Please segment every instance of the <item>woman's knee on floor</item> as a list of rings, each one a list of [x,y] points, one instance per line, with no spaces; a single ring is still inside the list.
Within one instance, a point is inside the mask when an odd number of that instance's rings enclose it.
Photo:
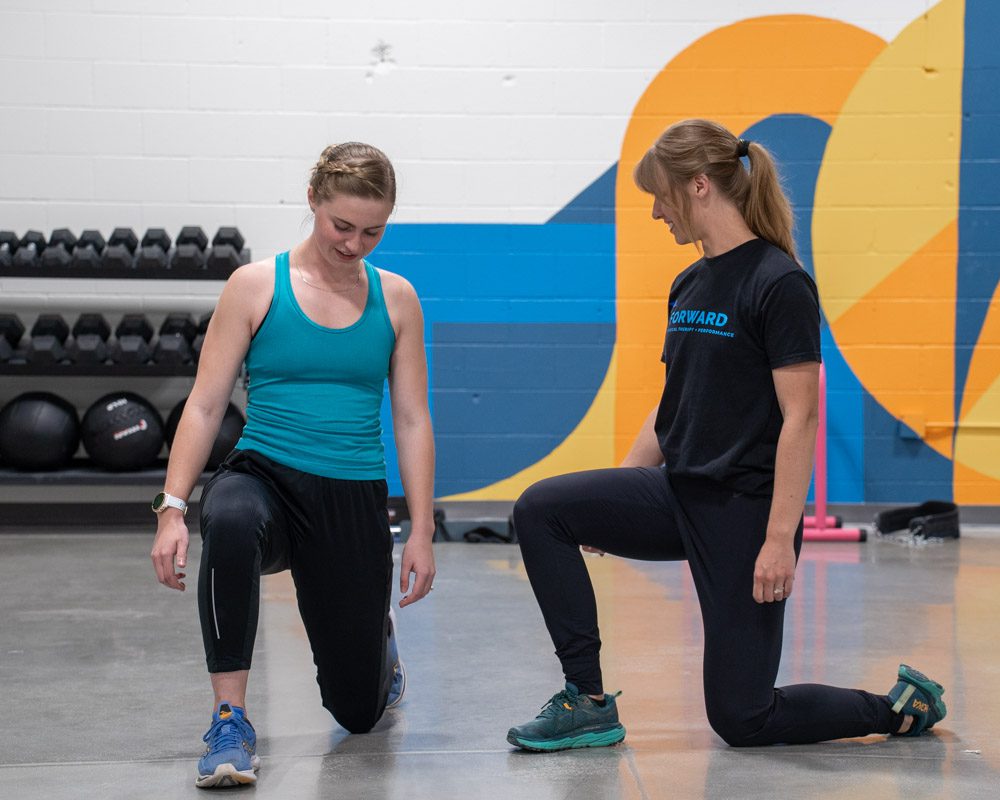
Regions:
[[[378,710],[379,704],[374,703],[340,702],[324,699],[323,705],[331,714],[339,725],[352,734],[362,734],[370,732],[382,715]],[[384,711],[384,701],[381,705]]]
[[[760,735],[768,717],[763,717],[752,709],[731,705],[723,707],[715,707],[707,703],[707,710],[709,722],[716,734],[732,747],[747,747],[765,744]]]

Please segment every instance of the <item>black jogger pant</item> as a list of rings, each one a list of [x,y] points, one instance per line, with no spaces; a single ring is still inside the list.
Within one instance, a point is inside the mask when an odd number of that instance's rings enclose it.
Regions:
[[[260,575],[290,569],[296,590],[298,606],[312,649],[322,701],[340,725],[353,733],[370,731],[384,711],[392,675],[387,659],[388,614],[392,572],[392,541],[387,518],[387,488],[385,480],[340,480],[304,473],[275,462],[254,451],[234,450],[205,486],[201,503],[201,530],[203,545],[198,590],[200,616],[209,672],[223,672],[250,669],[258,619]]]
[[[579,545],[589,545],[614,555],[643,560],[688,560],[696,587],[704,623],[703,681],[708,719],[714,730],[731,746],[748,746],[781,743],[803,743],[897,731],[903,716],[892,713],[888,698],[861,691],[811,684],[774,688],[781,654],[784,602],[757,604],[752,597],[753,568],[765,538],[771,498],[742,495],[708,480],[668,478],[663,468],[620,468],[582,472],[543,480],[527,489],[515,506],[514,519],[527,573],[567,679],[584,692],[596,695],[603,690],[599,658],[600,642],[594,593]],[[795,543],[797,554],[801,543],[801,525]]]

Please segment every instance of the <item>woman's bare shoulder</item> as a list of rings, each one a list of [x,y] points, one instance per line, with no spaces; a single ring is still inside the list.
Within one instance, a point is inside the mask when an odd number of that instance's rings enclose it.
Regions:
[[[416,298],[416,291],[410,282],[401,275],[381,268],[377,268],[382,285],[383,291],[388,299],[394,299],[403,301],[407,298]]]

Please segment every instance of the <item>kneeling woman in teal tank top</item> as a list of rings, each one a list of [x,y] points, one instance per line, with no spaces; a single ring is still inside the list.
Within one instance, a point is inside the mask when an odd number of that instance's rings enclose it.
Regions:
[[[260,575],[290,569],[315,662],[323,705],[351,733],[367,732],[401,698],[406,679],[397,652],[390,608],[392,557],[380,415],[384,382],[388,377],[400,471],[413,525],[401,559],[402,608],[426,596],[434,578],[432,495],[434,460],[421,306],[413,288],[403,277],[376,269],[365,260],[381,239],[395,202],[395,173],[386,155],[368,144],[350,143],[327,147],[313,170],[307,196],[315,220],[311,236],[284,254],[239,268],[228,280],[208,328],[195,381],[171,450],[164,491],[154,504],[159,515],[152,556],[159,582],[183,591],[189,536],[184,520],[187,500],[207,460],[242,363],[249,373],[247,424],[236,448],[204,487],[201,502],[202,555],[198,583],[201,626],[215,699],[206,752],[199,762],[197,786],[207,787],[256,782],[256,734],[247,717],[245,696],[257,624]]]

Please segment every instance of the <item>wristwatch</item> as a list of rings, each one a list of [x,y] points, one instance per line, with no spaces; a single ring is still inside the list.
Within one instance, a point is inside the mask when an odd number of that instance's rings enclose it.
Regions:
[[[188,509],[187,503],[183,500],[177,497],[161,491],[153,500],[151,506],[152,510],[158,514],[163,512],[169,507],[178,508],[185,516]]]

